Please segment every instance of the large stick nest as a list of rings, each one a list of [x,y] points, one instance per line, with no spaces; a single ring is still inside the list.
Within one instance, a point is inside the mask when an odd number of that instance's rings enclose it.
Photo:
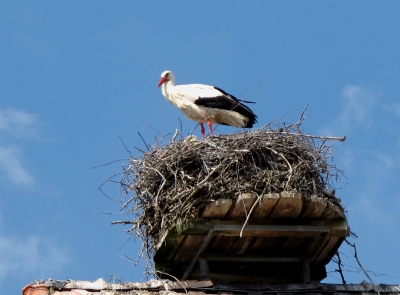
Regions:
[[[331,163],[332,140],[344,140],[344,138],[321,137],[304,134],[300,131],[300,122],[289,126],[274,126],[270,124],[258,130],[218,136],[212,139],[198,140],[192,136],[163,145],[158,144],[152,147],[139,158],[131,157],[123,169],[121,184],[124,194],[123,204],[121,210],[133,214],[133,220],[117,222],[134,225],[128,232],[138,235],[144,242],[142,249],[150,254],[169,228],[198,213],[207,202],[223,198],[235,198],[244,193],[255,193],[260,197],[267,193],[298,192],[305,196],[316,195],[328,199],[340,207],[340,200],[336,198],[334,185],[342,173]]]

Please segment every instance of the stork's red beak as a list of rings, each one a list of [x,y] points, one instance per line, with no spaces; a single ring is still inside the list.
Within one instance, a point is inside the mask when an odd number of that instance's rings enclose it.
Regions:
[[[157,87],[160,87],[163,83],[167,81],[167,79],[165,76],[161,78],[159,82]]]

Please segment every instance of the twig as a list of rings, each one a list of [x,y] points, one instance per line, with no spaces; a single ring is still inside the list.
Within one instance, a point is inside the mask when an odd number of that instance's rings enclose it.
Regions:
[[[144,154],[145,152],[146,154],[146,152],[139,148],[135,146],[133,147]]]
[[[174,142],[178,134],[178,129],[176,129],[175,133],[172,138],[171,142]]]
[[[300,136],[310,138],[320,139],[329,140],[335,140],[343,142],[346,140],[346,136],[338,137],[322,136],[318,136],[305,134],[301,134]],[[286,133],[288,134],[295,135],[295,133]]]
[[[146,122],[144,120],[143,123],[147,125],[149,127],[155,131],[159,134],[163,134],[161,132]]]
[[[179,116],[178,119],[180,123],[180,137],[182,140],[183,136],[183,129],[182,131],[183,126],[182,128],[183,125],[181,120]]]
[[[106,166],[113,163],[119,162],[127,159],[118,159],[120,160],[116,160],[109,162],[108,162],[104,164],[99,165],[91,167],[88,169],[93,169],[98,168],[104,166]]]
[[[179,284],[182,289],[184,289],[185,293],[188,294],[188,292],[184,285],[179,279],[172,275],[161,271],[157,270],[154,269],[153,271],[154,275],[158,277],[159,276],[155,274],[158,273],[168,276],[172,278]],[[168,291],[167,289],[166,291]]]
[[[264,80],[260,86],[245,98],[246,100],[254,95],[262,89],[267,83],[269,78],[267,75]],[[246,102],[245,100],[242,101]]]
[[[122,224],[126,225],[127,224],[136,224],[132,221],[130,220],[126,220],[124,221],[114,221],[110,223],[113,225],[118,224]]]
[[[346,285],[346,281],[345,281],[342,268],[342,264],[339,252],[338,251],[334,254],[338,257],[337,258],[338,269],[334,270],[337,272],[339,272],[340,276],[341,276],[342,282],[345,286]]]
[[[264,196],[265,192],[267,188],[267,186],[266,185],[263,191],[260,196],[258,196],[256,201],[254,203],[249,211],[249,212],[246,217],[246,219],[240,232],[240,239],[242,236],[242,234],[244,230],[253,211],[255,207]]]
[[[129,154],[132,158],[132,155],[130,151],[126,146],[124,142],[120,136],[119,137],[119,138],[123,145],[126,151],[128,151]]]
[[[282,153],[278,152],[271,148],[266,148],[275,154],[279,155],[280,157],[284,159],[284,160],[287,164],[289,169],[289,174],[287,182],[286,180],[286,186],[284,187],[288,187],[289,184],[293,173],[293,171],[292,167],[290,163],[287,159]]]
[[[218,166],[213,169],[212,170],[207,176],[206,178],[201,181],[201,182],[197,184],[197,186],[201,186],[202,185],[207,181],[208,181],[209,178],[217,171],[220,166],[221,168],[222,163],[222,161]]]
[[[364,273],[366,276],[370,281],[378,295],[380,295],[380,293],[377,287],[371,278],[361,264],[358,258],[357,252],[356,245],[355,243],[350,243],[346,238],[345,241],[349,246],[353,247],[354,251],[354,256],[360,268]]]
[[[149,152],[150,150],[150,149],[148,145],[145,141],[141,134],[140,133],[139,131],[138,133],[146,147]]]
[[[168,149],[162,154],[158,157],[163,158],[164,158],[169,151],[173,148],[173,145],[170,145]],[[176,137],[177,137],[178,133],[178,129],[176,129],[175,133],[172,138],[171,143],[174,142]]]

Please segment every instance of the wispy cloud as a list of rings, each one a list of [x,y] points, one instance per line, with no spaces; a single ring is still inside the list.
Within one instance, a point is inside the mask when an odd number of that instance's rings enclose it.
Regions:
[[[337,120],[340,125],[346,130],[351,130],[362,125],[367,126],[372,124],[374,115],[373,112],[375,106],[377,105],[378,101],[379,94],[375,94],[370,91],[365,87],[360,85],[347,85],[343,88],[342,95],[343,100],[344,98],[344,103],[343,108],[339,115]]]
[[[40,134],[39,128],[40,122],[35,114],[28,113],[23,110],[19,110],[12,108],[8,108],[6,109],[0,109],[0,132],[4,132],[13,137],[18,138],[38,137]]]
[[[324,134],[340,133],[344,133],[348,134],[349,132],[361,127],[362,128],[369,127],[374,124],[374,108],[377,106],[381,93],[376,93],[364,86],[360,85],[353,85],[347,84],[342,91],[342,95],[343,103],[342,108],[333,123],[323,129]]]
[[[10,237],[5,236],[0,234],[0,281],[9,276],[32,274],[36,276],[45,276],[51,273],[61,270],[64,265],[68,262],[68,255],[67,250],[54,244],[51,240],[37,237],[30,237],[24,240],[20,240]]]
[[[384,104],[384,108],[388,111],[395,114],[396,116],[400,116],[400,104],[398,103],[391,103],[389,104]]]
[[[351,184],[346,190],[348,197],[347,201],[345,202],[348,206],[349,216],[368,223],[368,226],[374,227],[378,226],[392,228],[399,220],[396,212],[400,207],[393,205],[393,192],[390,184],[393,183],[395,176],[398,172],[397,168],[400,160],[396,155],[389,154],[374,150],[358,148],[347,148],[347,152],[343,156],[344,163],[349,162],[345,167],[345,172],[348,177],[347,179]]]
[[[393,205],[392,186],[399,172],[400,154],[397,150],[390,147],[390,143],[395,142],[395,136],[392,140],[393,135],[387,125],[389,121],[393,124],[393,119],[397,119],[393,114],[400,115],[400,104],[396,103],[388,104],[384,103],[385,98],[382,92],[363,85],[354,85],[348,84],[342,88],[342,105],[337,114],[336,118],[329,124],[319,131],[326,135],[347,135],[349,139],[340,150],[340,156],[335,158],[339,160],[338,166],[343,168],[347,177],[344,181],[349,184],[344,192],[349,198],[344,202],[348,205],[349,215],[358,220],[362,220],[372,227],[377,226],[392,228],[399,220],[395,211],[400,208]],[[379,141],[373,138],[379,133]],[[366,135],[372,128],[375,132]],[[384,197],[386,202],[381,201]]]
[[[8,179],[14,184],[29,185],[33,184],[35,181],[33,177],[23,166],[21,162],[21,152],[17,147],[12,147],[4,148],[0,146],[0,171],[6,174]]]
[[[349,213],[352,219],[356,219],[360,221],[364,221],[368,222],[368,226],[375,228],[378,226],[384,228],[391,229],[397,224],[397,219],[395,215],[390,214],[392,210],[386,206],[388,204],[383,203],[379,196],[373,196],[367,193],[362,193],[357,195],[357,199],[352,202],[350,202],[350,206],[348,207]]]
[[[11,183],[19,185],[32,185],[35,181],[34,177],[31,175],[23,164],[23,143],[21,139],[40,139],[40,127],[41,123],[37,116],[26,111],[13,108],[7,108],[5,109],[0,109],[0,173],[5,175],[4,179],[8,179]]]

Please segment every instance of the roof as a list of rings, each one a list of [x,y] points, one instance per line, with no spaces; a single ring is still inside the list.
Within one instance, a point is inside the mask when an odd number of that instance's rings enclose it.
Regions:
[[[200,295],[210,294],[227,295],[243,294],[248,295],[274,294],[279,295],[320,295],[325,294],[334,295],[357,294],[363,295],[380,293],[386,295],[393,294],[400,295],[400,285],[386,285],[382,284],[377,286],[364,282],[360,284],[325,284],[317,282],[313,282],[309,284],[264,284],[226,283],[214,283],[210,280],[194,281],[180,281],[152,280],[145,282],[108,283],[101,279],[94,281],[55,280],[51,279],[34,281],[22,289],[22,295],[88,295],[92,294],[101,295],[151,295],[155,294],[164,295],[177,294]]]

